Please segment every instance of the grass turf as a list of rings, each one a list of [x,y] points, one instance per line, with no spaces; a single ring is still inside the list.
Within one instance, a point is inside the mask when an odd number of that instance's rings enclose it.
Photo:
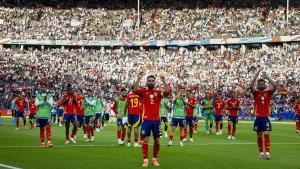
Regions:
[[[159,156],[160,168],[165,169],[190,169],[199,168],[214,169],[218,168],[227,169],[286,169],[300,169],[300,162],[299,158],[300,148],[300,135],[295,134],[294,124],[287,124],[273,123],[273,132],[271,138],[271,152],[272,158],[270,161],[258,159],[258,152],[256,142],[256,134],[252,130],[253,123],[244,123],[242,122],[238,124],[236,140],[227,140],[226,126],[223,130],[223,135],[219,136],[213,135],[209,136],[205,135],[203,123],[201,123],[194,137],[195,143],[190,143],[188,139],[183,148],[179,146],[179,133],[177,132],[174,137],[173,146],[169,147],[167,145],[168,139],[164,138],[161,139],[161,150]],[[0,163],[26,169],[63,169],[61,168],[84,169],[104,168],[111,169],[115,168],[130,169],[141,168],[142,161],[141,148],[118,146],[116,143],[116,126],[112,123],[95,136],[95,142],[89,143],[84,142],[82,130],[79,130],[77,144],[64,145],[65,140],[64,131],[64,127],[52,126],[52,136],[54,148],[39,148],[39,129],[35,128],[34,130],[24,129],[17,131],[10,124],[10,119],[4,119],[4,125],[0,126]],[[152,144],[149,147],[149,156],[150,162],[152,157]],[[147,168],[154,168],[150,166]]]

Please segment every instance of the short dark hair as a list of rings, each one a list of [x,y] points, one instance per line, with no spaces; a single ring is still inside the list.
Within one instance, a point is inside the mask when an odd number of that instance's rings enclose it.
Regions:
[[[148,77],[147,75],[147,79],[151,78],[155,79],[157,78],[153,75],[149,75]]]
[[[259,79],[258,82],[258,83],[261,82],[265,82],[263,83],[267,82],[263,79]]]
[[[67,86],[67,91],[72,90],[72,85],[69,83]]]
[[[121,92],[127,91],[126,88],[121,88]]]
[[[94,92],[90,89],[87,89],[88,92]]]
[[[77,91],[83,92],[83,89],[79,88],[78,87]]]

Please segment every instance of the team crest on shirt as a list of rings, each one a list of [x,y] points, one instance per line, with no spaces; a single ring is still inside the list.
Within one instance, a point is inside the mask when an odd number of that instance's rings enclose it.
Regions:
[[[154,97],[151,93],[149,97],[152,99],[154,98]]]
[[[142,130],[141,133],[141,135],[145,135],[145,130]]]

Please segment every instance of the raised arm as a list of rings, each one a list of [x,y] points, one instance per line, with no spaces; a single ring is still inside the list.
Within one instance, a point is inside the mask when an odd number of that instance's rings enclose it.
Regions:
[[[276,90],[278,86],[277,83],[273,80],[265,73],[263,76],[263,78],[267,79],[271,84],[271,90],[273,94]]]
[[[263,69],[264,68],[260,68],[259,70],[255,75],[250,84],[250,88],[252,93],[254,93],[255,89],[255,83],[260,73]]]
[[[140,72],[138,75],[138,77],[135,83],[134,84],[133,92],[136,92],[138,90],[140,82],[144,75],[144,72]]]
[[[170,88],[167,84],[165,80],[165,76],[164,75],[160,75],[160,79],[162,80],[164,86],[163,90],[164,88],[164,92],[169,93],[170,92]]]

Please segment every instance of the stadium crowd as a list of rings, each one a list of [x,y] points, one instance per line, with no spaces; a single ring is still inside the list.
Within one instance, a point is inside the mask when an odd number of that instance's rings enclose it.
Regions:
[[[140,15],[140,19],[138,19],[135,7],[123,9],[111,10],[104,7],[100,7],[93,9],[82,7],[78,7],[62,9],[44,6],[33,8],[26,8],[18,7],[12,8],[5,6],[0,7],[0,38],[23,39],[64,40],[106,40],[119,39],[129,41],[144,39],[165,39],[169,40],[176,39],[193,40],[197,39],[218,38],[244,37],[263,36],[286,35],[293,35],[300,34],[300,8],[292,6],[289,10],[289,29],[286,29],[286,8],[282,6],[272,8],[263,6],[252,8],[238,8],[216,7],[212,5],[204,8],[184,8],[179,10],[175,8],[150,8],[142,9]]]
[[[173,89],[182,86],[193,86],[196,97],[203,98],[206,90],[217,91],[220,87],[224,94],[234,91],[238,92],[244,109],[249,113],[251,109],[251,100],[248,88],[251,79],[254,75],[256,70],[262,66],[265,67],[266,73],[274,77],[281,86],[279,91],[276,95],[277,98],[272,108],[279,110],[279,107],[284,107],[285,111],[293,111],[293,105],[288,103],[296,94],[300,89],[299,79],[300,75],[300,53],[298,44],[292,44],[284,47],[280,46],[265,46],[262,48],[252,49],[248,49],[244,52],[236,49],[229,48],[227,49],[209,50],[205,48],[199,48],[195,50],[189,50],[185,48],[180,48],[176,51],[167,50],[163,51],[155,49],[144,50],[120,49],[104,49],[100,50],[88,49],[68,49],[56,48],[43,50],[30,48],[24,50],[8,48],[3,48],[0,54],[1,64],[4,65],[1,69],[1,96],[2,100],[9,100],[13,91],[24,90],[34,94],[38,87],[38,81],[44,78],[50,79],[52,92],[56,94],[56,98],[59,98],[67,82],[73,83],[78,88],[91,89],[97,94],[108,99],[113,97],[120,86],[124,86],[131,87],[139,71],[144,70],[148,73],[159,74],[165,74]],[[8,104],[0,101],[7,106]]]

